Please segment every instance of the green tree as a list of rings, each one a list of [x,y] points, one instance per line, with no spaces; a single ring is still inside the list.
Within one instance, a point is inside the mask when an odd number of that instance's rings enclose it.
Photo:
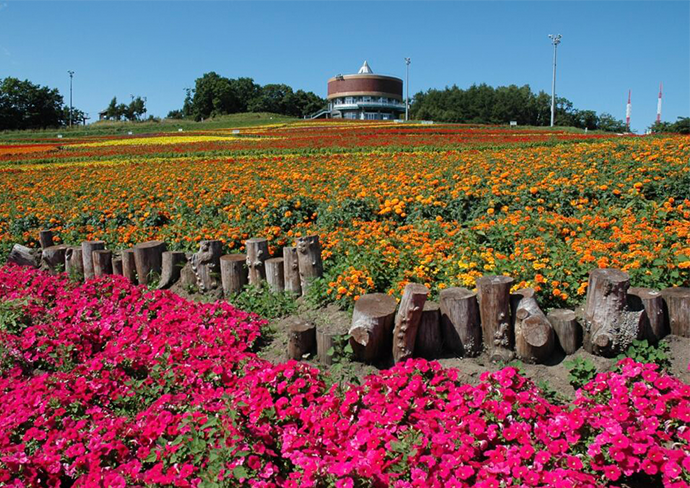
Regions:
[[[63,116],[63,99],[58,90],[34,84],[27,80],[22,81],[16,78],[8,77],[0,81],[0,130],[30,129],[56,127],[61,124]]]
[[[650,128],[653,133],[671,133],[690,134],[690,117],[678,117],[677,121],[673,123],[667,122],[655,122]]]

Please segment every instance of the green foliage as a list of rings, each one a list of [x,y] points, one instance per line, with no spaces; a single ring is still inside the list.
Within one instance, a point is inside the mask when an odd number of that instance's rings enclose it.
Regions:
[[[546,399],[551,403],[555,405],[565,405],[568,401],[567,397],[566,397],[554,389],[547,380],[539,380],[536,386],[540,389],[543,396]]]
[[[617,357],[617,361],[626,358],[632,358],[634,361],[647,364],[658,364],[661,370],[666,371],[671,367],[671,361],[669,351],[669,346],[667,342],[661,342],[656,345],[652,345],[646,340],[635,340],[629,348],[622,354]]]
[[[22,81],[16,78],[8,77],[0,80],[0,130],[34,129],[60,126],[64,121],[63,99],[58,90],[34,84],[27,80]]]
[[[655,122],[650,128],[653,133],[671,133],[690,134],[690,117],[678,117],[677,121],[673,123],[667,122]]]
[[[291,314],[295,312],[297,308],[294,295],[288,292],[272,292],[264,282],[263,286],[248,285],[240,292],[231,295],[228,300],[232,305],[242,310],[254,313],[264,318],[270,319],[283,317]]]
[[[124,119],[130,121],[138,120],[146,113],[145,100],[138,96],[139,97],[132,97],[132,100],[129,105],[117,103],[117,97],[113,97],[108,107],[104,110],[103,114],[107,119],[119,121]]]
[[[575,358],[564,363],[569,372],[569,381],[573,388],[577,390],[595,378],[597,372],[595,364],[590,359]]]
[[[30,325],[30,321],[28,317],[25,313],[25,308],[28,304],[28,299],[25,298],[20,300],[0,300],[0,330],[12,334],[17,335],[21,333],[24,329]]]

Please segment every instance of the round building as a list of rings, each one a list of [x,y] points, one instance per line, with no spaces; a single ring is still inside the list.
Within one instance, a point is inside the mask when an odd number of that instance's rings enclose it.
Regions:
[[[328,110],[330,117],[335,118],[370,120],[390,120],[400,118],[405,112],[405,104],[403,100],[403,81],[399,78],[374,74],[366,61],[357,74],[345,75],[338,75],[328,80]]]

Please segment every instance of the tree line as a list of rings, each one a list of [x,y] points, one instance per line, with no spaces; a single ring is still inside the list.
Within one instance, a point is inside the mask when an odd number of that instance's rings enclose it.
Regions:
[[[113,98],[108,106],[100,115],[101,115],[110,120],[123,120],[133,121],[140,120],[146,112],[145,101],[146,100],[138,96],[133,98],[129,105],[117,102],[117,97],[113,97]]]
[[[181,110],[173,110],[168,114],[168,118],[189,118],[197,121],[220,115],[249,112],[270,112],[283,115],[301,117],[314,113],[325,107],[325,100],[312,92],[306,92],[302,90],[293,91],[290,86],[283,84],[269,84],[262,86],[254,82],[252,78],[241,77],[236,79],[228,78],[213,72],[209,72],[196,79],[194,88],[188,90]]]
[[[551,97],[544,92],[534,93],[528,85],[520,87],[515,85],[494,87],[483,84],[462,89],[454,85],[441,90],[431,89],[416,94],[410,108],[412,117],[416,119],[455,123],[506,124],[513,120],[520,125],[541,126],[550,126],[551,108]],[[625,123],[606,113],[597,116],[596,111],[575,109],[570,101],[562,97],[556,97],[555,125],[575,127],[583,129],[622,132],[626,131]]]

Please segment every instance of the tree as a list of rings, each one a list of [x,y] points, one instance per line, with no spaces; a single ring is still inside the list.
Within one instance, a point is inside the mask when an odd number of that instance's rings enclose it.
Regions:
[[[650,128],[653,133],[671,133],[690,134],[690,117],[678,117],[678,119],[675,123],[665,122],[655,122]]]
[[[614,132],[622,133],[627,131],[627,127],[625,123],[621,120],[617,119],[610,114],[606,113],[602,113],[599,117],[598,122],[598,129],[603,131]]]
[[[63,99],[58,90],[34,84],[27,80],[22,81],[16,78],[8,77],[0,81],[0,130],[29,129],[56,127],[60,125],[63,117]]]

